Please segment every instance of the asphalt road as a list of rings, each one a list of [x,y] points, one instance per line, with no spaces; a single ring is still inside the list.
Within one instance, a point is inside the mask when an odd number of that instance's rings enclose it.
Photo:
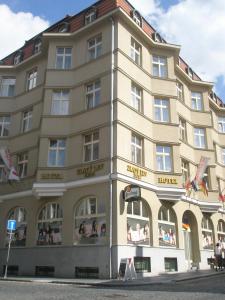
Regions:
[[[105,299],[124,300],[128,299],[131,300],[138,299],[145,300],[149,299],[158,300],[184,300],[188,299],[209,300],[225,299],[225,274],[222,273],[215,277],[198,279],[175,283],[134,287],[106,288],[61,284],[30,282],[32,283],[24,282],[14,282],[0,281],[0,300],[79,300],[100,300]]]

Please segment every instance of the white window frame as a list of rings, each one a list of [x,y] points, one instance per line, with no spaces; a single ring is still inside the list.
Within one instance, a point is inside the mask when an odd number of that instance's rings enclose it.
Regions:
[[[23,133],[26,132],[30,131],[32,128],[32,123],[33,113],[32,109],[30,110],[28,110],[23,112],[22,127],[22,131]]]
[[[0,126],[1,124],[0,131],[0,139],[1,137],[5,137],[9,136],[9,134],[5,135],[4,134],[5,128],[7,132],[7,129],[9,133],[9,128],[11,123],[11,119],[9,115],[5,115],[1,116],[0,114]]]
[[[198,92],[191,92],[191,105],[192,109],[198,111],[202,111],[203,109],[203,104],[202,93]]]
[[[153,55],[152,58],[153,76],[157,77],[166,78],[168,76],[167,63],[167,58],[163,56]]]
[[[141,27],[142,23],[142,19],[140,14],[135,10],[133,12],[133,19],[136,24]]]
[[[170,146],[160,145],[156,145],[156,157],[157,171],[166,172],[171,172],[172,170],[172,148]],[[170,168],[166,168],[166,158],[167,158],[169,157]],[[158,158],[161,158],[162,160],[162,169],[160,168],[160,164],[158,164]],[[162,152],[159,152],[159,147],[162,147]],[[169,151],[165,151],[168,149],[169,149]]]
[[[185,183],[189,177],[190,175],[189,166],[189,162],[185,160],[182,159],[181,162],[181,167],[183,180],[183,184],[185,184]]]
[[[101,56],[102,54],[102,35],[98,35],[88,40],[88,56],[89,60],[92,60],[97,58]],[[92,53],[94,53],[93,57],[92,54]]]
[[[58,69],[71,69],[72,63],[72,47],[68,47],[70,46],[66,47],[56,47],[56,59],[55,68]],[[62,64],[57,66],[58,63],[57,62],[59,57],[62,57]],[[68,66],[66,66],[66,58],[70,58],[70,65]],[[60,49],[63,49],[63,53],[58,53],[59,48]],[[70,49],[70,53],[66,53],[66,52],[69,48]]]
[[[196,148],[206,149],[204,148],[206,148],[206,144],[205,129],[201,128],[194,128],[194,144]]]
[[[28,168],[28,152],[26,152],[18,154],[17,158],[18,174],[20,178],[25,178],[27,176]]]
[[[27,89],[28,91],[36,87],[37,83],[37,68],[34,68],[34,69],[29,72],[28,71],[27,80]]]
[[[37,43],[34,44],[34,54],[36,54],[40,52],[41,52],[42,42],[43,41],[39,40],[35,42]]]
[[[65,89],[66,90],[63,89],[59,90],[53,90],[52,98],[51,115],[68,115],[69,113],[69,102],[70,104],[69,97],[69,90]]]
[[[0,77],[0,97],[13,97],[14,95],[15,90],[16,78],[14,77]]]
[[[132,132],[131,141],[131,161],[134,163],[142,165],[143,163],[143,139],[139,136],[133,133]],[[138,157],[139,155],[140,152],[140,157]]]
[[[186,121],[184,119],[180,118],[179,119],[179,126],[180,140],[181,140],[185,142],[187,142],[187,134]]]
[[[94,10],[93,12],[93,10],[89,12],[85,15],[85,25],[87,25],[95,21],[96,19],[96,11]]]
[[[181,82],[177,81],[176,84],[177,92],[177,96],[179,100],[184,101],[184,95],[183,84]]]
[[[136,84],[132,83],[131,86],[131,106],[139,112],[141,112],[142,102],[142,89],[138,86]]]
[[[170,120],[170,115],[169,104],[169,100],[165,99],[159,99],[155,98],[154,101],[154,117],[155,121],[160,122],[169,122]],[[164,112],[167,112],[167,114],[165,114],[169,117],[166,119],[164,119]],[[156,115],[157,110],[159,113],[159,119],[157,119],[157,113]],[[160,103],[157,103],[158,102]]]
[[[218,131],[221,133],[225,133],[225,117],[218,117]]]
[[[100,79],[99,79],[86,85],[86,109],[90,109],[96,107],[100,104],[101,98],[101,83]],[[99,95],[99,100],[97,97],[98,93]]]
[[[49,139],[48,157],[48,166],[51,167],[64,167],[65,165],[66,143],[65,139]],[[56,154],[55,157],[56,157],[55,162],[56,163],[51,164],[50,161],[50,155],[52,152]],[[64,153],[64,159],[63,164],[59,164],[59,155],[60,153]],[[51,146],[51,142],[56,142],[56,146]],[[61,142],[63,142],[63,146],[60,145]]]
[[[84,137],[84,154],[83,161],[86,162],[94,161],[99,159],[99,131],[96,131],[89,134],[86,134]],[[98,145],[98,157],[96,158],[94,158],[94,146]],[[86,150],[87,152],[90,148],[90,159],[86,160]],[[86,137],[90,136],[90,141],[86,142],[85,141]],[[98,138],[95,139],[94,137],[97,133]]]
[[[130,52],[131,50],[130,55],[131,59],[138,65],[140,66],[141,64],[141,45],[133,38],[131,38],[131,45]]]
[[[17,53],[19,54],[16,54],[13,61],[14,65],[16,65],[20,63],[21,61],[21,53]]]

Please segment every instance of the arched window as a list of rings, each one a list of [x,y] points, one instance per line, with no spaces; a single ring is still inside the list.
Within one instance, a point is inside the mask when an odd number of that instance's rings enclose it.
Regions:
[[[26,212],[25,208],[21,207],[16,207],[9,212],[8,216],[8,220],[16,220],[16,228],[11,244],[11,246],[25,246],[26,242],[27,223],[26,218]],[[7,245],[8,243],[8,235],[7,237]]]
[[[142,19],[141,15],[137,10],[133,10],[132,15],[132,17],[135,22],[138,26],[142,27]]]
[[[217,231],[218,237],[218,241],[223,245],[221,246],[225,247],[225,222],[223,220],[219,220],[218,222]]]
[[[106,225],[105,206],[104,202],[100,200],[93,196],[89,196],[91,197],[84,198],[75,209],[75,232],[74,230],[75,239],[74,244],[100,244],[105,243],[106,231]]]
[[[15,54],[14,59],[14,65],[16,65],[20,63],[23,59],[23,52],[24,51],[20,50]]]
[[[148,208],[145,202],[141,200],[142,201],[129,202],[127,208],[127,243],[130,244],[142,244],[149,245],[150,243],[150,232],[149,215]]]
[[[62,209],[60,205],[56,203],[47,203],[42,209],[39,214],[38,219],[38,230],[37,245],[60,245],[62,242],[62,226],[63,216]]]
[[[63,33],[68,32],[70,27],[70,26],[68,22],[64,22],[62,23],[61,23],[58,29],[58,32]]]
[[[202,235],[203,249],[212,249],[214,248],[213,241],[213,227],[211,219],[207,216],[203,216],[202,223],[201,222],[202,231]]]
[[[176,247],[176,219],[175,214],[172,209],[164,206],[162,206],[159,211],[158,218],[159,241],[159,245],[162,246]]]

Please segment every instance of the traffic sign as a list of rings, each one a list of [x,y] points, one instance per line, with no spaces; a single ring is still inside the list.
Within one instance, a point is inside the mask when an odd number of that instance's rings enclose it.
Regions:
[[[10,231],[16,230],[16,220],[8,220],[7,225],[7,230],[12,230]]]

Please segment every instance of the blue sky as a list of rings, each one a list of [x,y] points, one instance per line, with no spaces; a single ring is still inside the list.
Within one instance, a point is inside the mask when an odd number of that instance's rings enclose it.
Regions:
[[[198,0],[129,0],[149,21],[154,27],[169,42],[181,45],[181,55],[203,80],[211,81],[215,82],[215,89],[217,94],[225,100],[225,36],[222,29],[225,28],[225,0],[212,0],[208,1]],[[4,26],[8,18],[12,24],[12,28],[8,28],[0,32],[0,38],[2,42],[0,46],[0,59],[23,45],[24,41],[30,38],[47,27],[63,18],[68,14],[73,15],[96,2],[95,0],[0,0],[0,27]],[[1,4],[7,5],[11,13],[1,12]],[[20,15],[21,12],[32,13],[32,18],[27,13],[26,17]],[[35,16],[39,16],[38,20]]]

